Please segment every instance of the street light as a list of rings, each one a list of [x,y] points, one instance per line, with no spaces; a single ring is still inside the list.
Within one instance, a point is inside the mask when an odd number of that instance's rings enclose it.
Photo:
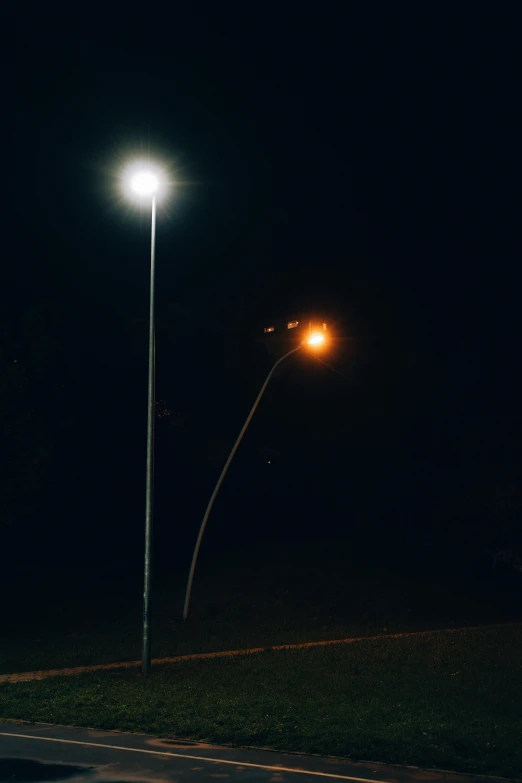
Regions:
[[[155,194],[158,188],[158,178],[151,172],[145,170],[134,175],[131,182],[131,186],[138,195],[148,195]]]
[[[311,347],[317,347],[323,343],[325,339],[324,335],[320,333],[312,333],[295,348],[289,351],[277,360],[270,371],[251,409],[219,477],[206,509],[199,532],[192,559],[188,580],[183,611],[183,620],[187,619],[195,568],[203,536],[209,516],[218,493],[230,465],[244,435],[270,380],[278,366],[286,359],[307,345]]]
[[[150,290],[148,364],[148,404],[147,427],[146,468],[145,537],[144,572],[143,620],[142,674],[146,676],[150,674],[151,660],[150,615],[152,564],[153,495],[154,459],[155,380],[155,310],[154,306],[155,280],[155,244],[156,222],[156,201],[165,189],[165,179],[158,167],[150,163],[134,163],[124,171],[124,185],[127,193],[146,203],[150,200],[151,208]]]

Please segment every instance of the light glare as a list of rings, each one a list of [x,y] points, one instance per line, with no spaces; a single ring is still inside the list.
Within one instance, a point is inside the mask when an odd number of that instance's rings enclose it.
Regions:
[[[152,172],[143,171],[134,175],[131,182],[132,189],[139,195],[150,195],[156,193],[158,189],[158,179]]]
[[[168,172],[152,160],[137,160],[128,164],[121,173],[121,183],[124,195],[127,199],[139,203],[148,203],[153,197],[158,202],[162,202],[170,189],[172,185]]]
[[[324,335],[320,333],[316,333],[318,334],[313,334],[308,338],[307,343],[308,345],[315,346],[322,344],[324,341]]]

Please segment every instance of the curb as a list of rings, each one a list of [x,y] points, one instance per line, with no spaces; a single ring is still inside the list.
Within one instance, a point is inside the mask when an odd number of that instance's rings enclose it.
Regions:
[[[411,637],[423,637],[431,634],[450,633],[455,633],[505,627],[522,627],[522,621],[478,626],[469,626],[454,628],[391,634],[383,634],[376,636],[354,637],[337,640],[329,640],[261,647],[205,653],[197,653],[178,656],[152,659],[152,665],[157,665],[194,660],[255,654],[333,645],[356,643],[357,642],[386,640]],[[0,683],[16,683],[62,676],[70,676],[113,669],[136,668],[141,666],[141,661],[131,661],[76,667],[5,674],[0,676]]]

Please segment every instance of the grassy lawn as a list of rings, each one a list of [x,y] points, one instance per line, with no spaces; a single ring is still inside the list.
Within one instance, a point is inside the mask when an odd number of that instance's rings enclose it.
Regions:
[[[158,657],[328,639],[376,635],[387,633],[497,623],[522,617],[489,600],[479,599],[420,579],[418,575],[400,576],[397,571],[347,562],[346,554],[317,556],[315,552],[308,557],[300,553],[291,565],[282,554],[279,563],[273,555],[268,569],[266,558],[248,562],[221,562],[213,568],[203,562],[197,574],[188,623],[181,620],[185,573],[176,582],[166,578],[156,586],[153,599],[152,654]],[[35,585],[9,585],[0,591],[2,615],[2,642],[0,646],[0,673],[136,660],[141,657],[141,587],[139,570],[135,582],[125,575],[103,580],[95,570],[77,576],[74,586],[67,575],[51,574]]]
[[[522,693],[522,627],[507,627],[386,640],[365,640],[353,644],[187,662],[156,667],[150,679],[143,679],[137,670],[121,670],[25,683],[0,685],[0,718],[15,719],[134,731],[240,745],[252,745],[287,750],[514,777],[522,775]]]

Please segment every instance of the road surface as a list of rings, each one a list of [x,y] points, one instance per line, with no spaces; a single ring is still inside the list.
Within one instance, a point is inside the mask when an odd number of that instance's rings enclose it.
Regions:
[[[231,783],[333,783],[340,781],[395,783],[474,783],[480,779],[405,767],[390,767],[378,764],[255,749],[236,749],[169,739],[159,739],[146,735],[52,726],[46,724],[0,723],[0,783],[34,783],[58,781],[65,783],[195,783],[229,779]]]

